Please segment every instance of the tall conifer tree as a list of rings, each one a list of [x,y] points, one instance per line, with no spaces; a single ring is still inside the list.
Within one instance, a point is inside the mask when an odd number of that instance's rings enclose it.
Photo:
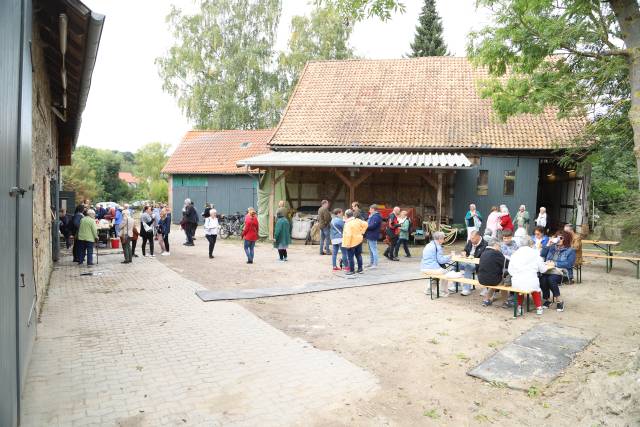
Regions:
[[[442,56],[447,55],[447,48],[442,35],[443,29],[440,18],[436,9],[435,0],[425,0],[422,10],[419,16],[419,22],[417,26],[414,41],[411,45],[410,57]]]

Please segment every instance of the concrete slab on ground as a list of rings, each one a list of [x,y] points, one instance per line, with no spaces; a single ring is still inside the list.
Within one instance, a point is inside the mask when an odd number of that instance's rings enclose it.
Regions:
[[[596,336],[584,330],[557,324],[541,324],[533,327],[502,349],[493,354],[479,365],[468,372],[468,374],[486,381],[505,384],[511,388],[526,390],[537,384],[548,384],[560,375],[569,365],[575,356],[585,348]]]
[[[409,271],[401,272],[395,271],[369,270],[362,274],[357,274],[352,278],[348,278],[342,274],[337,274],[334,280],[328,281],[307,283],[292,287],[280,288],[238,289],[216,290],[202,290],[196,291],[196,295],[205,302],[214,301],[251,299],[301,294],[359,287],[396,283],[424,279],[424,275],[418,271]]]

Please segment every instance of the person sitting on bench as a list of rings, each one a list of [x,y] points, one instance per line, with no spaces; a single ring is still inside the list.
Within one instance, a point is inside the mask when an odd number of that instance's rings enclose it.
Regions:
[[[540,278],[540,286],[545,300],[543,304],[543,308],[548,308],[553,304],[549,300],[550,290],[556,300],[556,309],[560,312],[564,311],[564,301],[560,301],[560,292],[559,288],[564,274],[563,269],[570,271],[574,266],[576,257],[575,250],[571,247],[572,243],[571,234],[565,231],[560,231],[557,238],[551,239],[549,245],[542,250],[541,255],[545,260],[547,265],[547,270]]]
[[[471,229],[469,238],[463,250],[463,256],[466,257],[480,258],[487,246],[486,242],[482,237],[479,231],[475,229]],[[459,265],[460,271],[464,273],[464,277],[471,279],[473,274],[477,272],[477,265],[473,263],[461,263]],[[464,284],[461,295],[466,296],[470,295],[472,289],[472,285]],[[448,290],[452,292],[452,289]]]
[[[512,285],[514,289],[531,291],[533,300],[536,307],[536,312],[539,316],[543,314],[540,283],[538,276],[539,273],[544,273],[548,268],[534,247],[534,241],[528,236],[523,236],[521,239],[522,246],[516,252],[512,254],[509,264],[508,271],[512,279]],[[518,294],[518,314],[522,315],[523,294]]]
[[[488,286],[496,286],[501,284],[503,280],[504,269],[506,260],[500,250],[501,244],[499,240],[493,238],[489,240],[486,248],[483,252],[480,257],[477,275],[478,281],[481,285]],[[484,306],[489,306],[492,304],[493,298],[495,292],[491,289],[489,289],[482,304]]]
[[[445,269],[446,265],[451,262],[451,257],[444,255],[444,250],[442,246],[445,239],[445,234],[440,231],[435,231],[432,236],[432,241],[424,247],[420,268],[422,273],[437,275],[445,275],[449,278],[461,277],[461,273],[452,272]],[[450,294],[447,291],[448,280],[443,279],[438,281],[444,290],[442,291],[438,291],[438,295],[441,292],[441,297],[446,297]],[[425,294],[429,295],[431,291],[431,287],[425,289]]]

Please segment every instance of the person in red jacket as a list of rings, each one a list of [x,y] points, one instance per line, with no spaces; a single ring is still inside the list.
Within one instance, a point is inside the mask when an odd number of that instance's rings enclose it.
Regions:
[[[514,226],[511,218],[509,214],[509,211],[506,205],[501,205],[500,210],[501,211],[500,222],[501,230],[510,230],[513,234],[514,230]]]
[[[252,207],[250,207],[246,216],[244,220],[244,225],[242,233],[242,237],[244,241],[244,248],[247,258],[247,264],[253,264],[255,243],[258,239],[259,225],[258,220],[255,209]]]

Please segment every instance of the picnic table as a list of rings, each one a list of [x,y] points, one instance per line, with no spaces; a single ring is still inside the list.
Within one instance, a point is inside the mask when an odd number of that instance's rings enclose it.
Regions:
[[[590,244],[594,246],[604,252],[607,257],[605,260],[606,262],[606,269],[607,273],[611,271],[613,266],[613,254],[612,247],[618,246],[621,243],[618,241],[596,240],[582,240],[582,244]]]

